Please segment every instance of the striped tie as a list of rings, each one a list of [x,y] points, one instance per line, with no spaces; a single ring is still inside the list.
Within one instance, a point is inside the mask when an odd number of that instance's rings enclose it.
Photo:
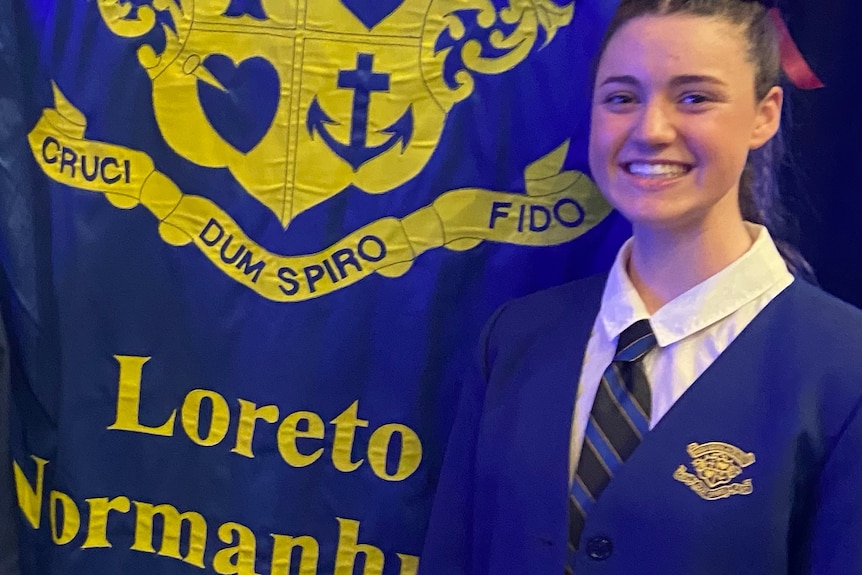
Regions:
[[[635,450],[649,429],[651,408],[651,391],[640,360],[657,345],[648,320],[640,320],[628,328],[620,335],[616,353],[612,362],[604,373],[593,403],[569,499],[569,548],[572,553],[577,550],[580,537],[588,511],[619,468]]]

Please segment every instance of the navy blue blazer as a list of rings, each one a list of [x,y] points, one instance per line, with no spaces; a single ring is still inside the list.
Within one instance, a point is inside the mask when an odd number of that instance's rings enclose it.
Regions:
[[[797,279],[769,303],[664,416],[604,490],[588,516],[579,549],[574,556],[575,574],[737,575],[742,574],[862,574],[862,312]],[[560,575],[567,559],[567,501],[570,430],[581,363],[604,285],[604,275],[564,285],[507,303],[489,320],[480,345],[481,373],[464,391],[439,482],[419,572],[423,575]]]

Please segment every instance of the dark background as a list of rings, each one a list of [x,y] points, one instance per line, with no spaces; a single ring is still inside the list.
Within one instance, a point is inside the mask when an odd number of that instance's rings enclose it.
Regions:
[[[790,108],[789,126],[785,126],[790,162],[781,172],[781,182],[788,209],[797,221],[796,243],[813,267],[821,284],[825,289],[858,307],[862,307],[862,96],[862,0],[784,0],[778,3],[796,44],[813,70],[825,84],[824,88],[808,91],[788,88],[787,98]]]

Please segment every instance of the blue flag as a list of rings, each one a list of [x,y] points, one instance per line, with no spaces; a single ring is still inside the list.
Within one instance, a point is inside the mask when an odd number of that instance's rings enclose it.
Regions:
[[[10,445],[21,567],[24,575],[148,573],[415,575],[433,492],[450,429],[457,396],[484,321],[503,300],[606,269],[628,229],[604,201],[588,176],[587,159],[591,62],[614,5],[610,0],[238,0],[96,0],[88,2],[0,0],[0,263],[2,303],[11,349]]]

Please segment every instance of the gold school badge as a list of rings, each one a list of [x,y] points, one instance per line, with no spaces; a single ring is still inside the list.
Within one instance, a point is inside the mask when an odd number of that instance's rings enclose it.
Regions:
[[[182,158],[200,167],[228,170],[245,191],[273,214],[285,229],[306,211],[353,186],[371,194],[383,194],[417,177],[438,145],[450,109],[473,92],[473,74],[496,74],[513,68],[572,21],[574,2],[561,6],[552,0],[512,0],[500,11],[488,0],[166,0],[138,1],[97,0],[103,23],[120,38],[152,38],[154,29],[164,32],[164,44],[139,46],[137,60],[151,80],[153,113],[165,142]],[[46,110],[28,136],[34,157],[48,176],[65,185],[103,194],[118,208],[146,207],[157,219],[160,237],[173,246],[192,244],[228,276],[274,301],[298,301],[321,296],[352,284],[374,273],[390,277],[402,276],[422,252],[441,247],[462,252],[486,240],[523,245],[555,245],[574,239],[595,226],[611,211],[591,181],[581,172],[562,170],[568,140],[525,169],[526,195],[475,188],[444,190],[433,203],[401,218],[390,217],[373,221],[317,253],[293,255],[271,252],[252,239],[231,215],[206,197],[185,193],[157,167],[147,152],[87,138],[88,118],[55,86],[55,108]]]
[[[689,473],[685,465],[680,465],[673,474],[673,478],[689,486],[695,493],[704,499],[711,500],[726,498],[732,495],[746,495],[753,492],[752,480],[749,478],[737,483],[730,483],[742,473],[742,469],[755,462],[755,455],[751,453],[746,453],[734,446],[721,442],[712,442],[700,444],[694,442],[687,445],[687,451],[692,460],[692,465],[696,474]]]

